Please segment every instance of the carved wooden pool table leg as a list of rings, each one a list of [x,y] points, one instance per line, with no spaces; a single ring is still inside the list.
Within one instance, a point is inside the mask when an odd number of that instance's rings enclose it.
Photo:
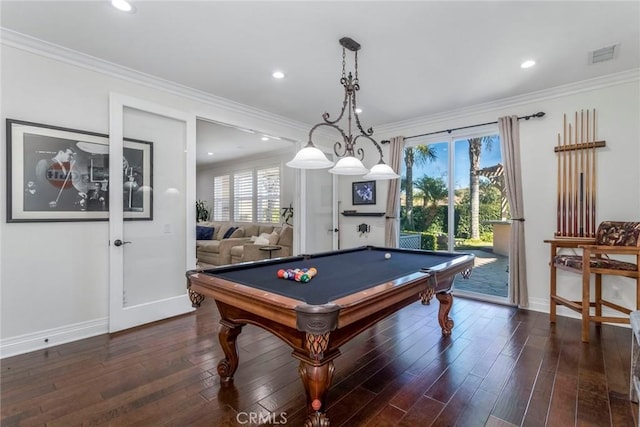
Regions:
[[[217,371],[223,383],[227,383],[233,381],[233,376],[238,366],[239,360],[236,341],[238,336],[241,332],[244,324],[234,323],[223,319],[220,321],[219,340],[226,358],[220,361],[217,367]]]
[[[327,407],[327,397],[329,388],[331,384],[335,368],[333,361],[340,353],[339,351],[333,351],[329,354],[325,354],[328,348],[330,332],[313,333],[307,332],[305,336],[304,349],[304,353],[294,351],[293,356],[300,360],[298,371],[304,386],[307,399],[308,417],[304,425],[306,427],[327,427],[330,425],[329,420],[325,412]]]
[[[453,301],[453,297],[451,293],[437,293],[435,297],[439,300],[440,306],[439,305],[438,319],[439,323],[442,329],[442,334],[446,336],[451,335],[452,330],[454,326],[454,322],[448,315],[451,309]]]
[[[301,360],[298,370],[306,391],[308,406],[308,417],[305,423],[305,427],[326,427],[330,425],[329,420],[325,412],[327,400],[327,394],[332,381],[333,375],[335,369],[333,361],[317,366]]]

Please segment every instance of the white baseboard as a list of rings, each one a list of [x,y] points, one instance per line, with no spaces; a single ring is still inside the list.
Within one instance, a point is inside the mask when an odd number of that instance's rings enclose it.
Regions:
[[[102,334],[108,333],[108,318],[103,318],[90,321],[73,324],[9,338],[0,340],[0,359],[33,351],[47,348],[87,338]]]
[[[0,359],[47,348],[99,335],[109,333],[109,317],[73,324],[0,340]],[[144,304],[123,310],[122,315],[117,319],[119,323],[117,330],[125,329],[155,321],[165,319],[190,312],[195,310],[192,306],[189,297],[186,294],[163,300],[156,304]]]
[[[547,313],[549,313],[549,301],[548,299],[536,298],[529,298],[529,306],[523,309],[540,312]]]

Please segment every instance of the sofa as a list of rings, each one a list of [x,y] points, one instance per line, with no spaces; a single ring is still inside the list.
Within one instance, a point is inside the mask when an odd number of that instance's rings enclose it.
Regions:
[[[262,235],[272,235],[271,238],[275,240],[276,232],[278,236],[282,229],[279,225],[267,224],[249,223],[218,221],[208,221],[204,222],[198,222],[196,228],[196,253],[197,261],[200,266],[216,266],[232,264],[231,249],[237,246],[241,248]],[[237,258],[243,258],[241,253]],[[289,255],[291,249],[289,244]]]
[[[273,232],[269,235],[268,242],[261,241],[257,239],[235,246],[231,248],[231,264],[242,262],[249,262],[272,258],[291,256],[293,252],[293,228],[285,224],[283,227],[275,227]],[[267,247],[271,248],[268,250],[262,250]]]

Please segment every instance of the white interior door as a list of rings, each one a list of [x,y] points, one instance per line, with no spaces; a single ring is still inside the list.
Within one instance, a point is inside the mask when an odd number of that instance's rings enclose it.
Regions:
[[[335,180],[334,176],[325,169],[309,169],[302,172],[302,205],[304,206],[306,223],[304,229],[305,233],[303,238],[305,245],[303,252],[308,254],[334,250],[337,249],[337,241],[338,237],[337,222]]]
[[[195,267],[195,117],[167,107],[118,94],[110,94],[109,199],[110,275],[110,300],[109,331],[113,332],[192,311],[186,291],[184,271]]]

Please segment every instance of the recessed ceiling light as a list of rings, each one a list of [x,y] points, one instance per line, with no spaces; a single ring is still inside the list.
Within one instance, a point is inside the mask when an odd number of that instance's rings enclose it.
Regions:
[[[207,155],[211,156],[215,154],[213,152],[209,152],[208,151]]]
[[[263,141],[268,141],[269,139],[268,137],[264,136],[260,139]]]
[[[521,64],[521,68],[529,68],[535,65],[536,62],[533,60],[526,60]]]
[[[355,111],[356,114],[358,114],[362,113],[362,109],[360,108],[356,108]]]
[[[283,79],[285,76],[286,75],[282,72],[280,71],[276,71],[272,73],[272,76],[277,79]]]
[[[135,12],[135,8],[134,7],[129,1],[125,0],[111,0],[111,4],[116,8],[121,11],[130,13],[134,13]]]

